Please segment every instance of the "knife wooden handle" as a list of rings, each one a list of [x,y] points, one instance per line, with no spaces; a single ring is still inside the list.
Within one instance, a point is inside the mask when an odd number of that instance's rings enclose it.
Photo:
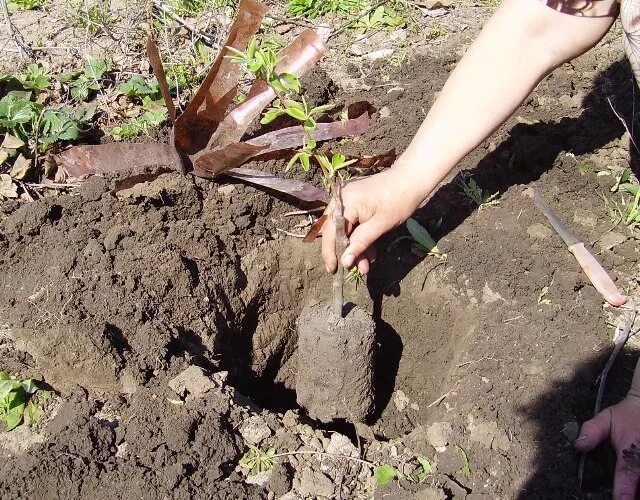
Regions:
[[[627,297],[621,294],[614,282],[599,262],[585,246],[584,243],[576,243],[568,247],[569,251],[574,255],[583,270],[593,285],[609,304],[616,307],[623,305],[627,301]]]

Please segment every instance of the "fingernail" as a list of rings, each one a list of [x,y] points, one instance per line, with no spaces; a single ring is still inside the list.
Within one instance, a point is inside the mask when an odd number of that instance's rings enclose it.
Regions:
[[[578,437],[574,442],[574,443],[584,441],[588,439],[588,436],[585,435],[585,436]]]
[[[350,268],[354,265],[355,258],[352,254],[348,253],[343,254],[343,255],[341,259],[342,263],[345,268]]]
[[[332,272],[329,266],[329,265],[326,264],[325,266],[327,273],[331,273]]]

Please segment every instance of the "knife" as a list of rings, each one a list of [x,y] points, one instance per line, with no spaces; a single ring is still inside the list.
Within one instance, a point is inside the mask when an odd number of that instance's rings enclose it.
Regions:
[[[604,298],[611,305],[617,307],[626,303],[627,297],[621,294],[614,282],[602,266],[589,250],[585,247],[584,243],[579,241],[566,225],[553,211],[536,190],[534,190],[534,202],[537,207],[547,218],[554,229],[563,240],[595,288]]]

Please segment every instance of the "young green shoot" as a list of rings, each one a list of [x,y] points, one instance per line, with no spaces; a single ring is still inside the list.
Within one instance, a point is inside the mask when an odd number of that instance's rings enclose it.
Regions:
[[[499,193],[490,194],[488,191],[482,189],[476,182],[472,175],[466,172],[462,174],[461,179],[458,184],[461,189],[460,193],[480,208],[492,205],[496,205],[500,203],[497,199]]]
[[[256,474],[270,470],[275,466],[275,448],[269,448],[266,452],[255,446],[250,444],[248,444],[249,449],[239,461],[239,465],[244,468],[248,469],[251,474]]]
[[[310,170],[312,159],[319,165],[323,175],[323,184],[331,192],[333,207],[332,215],[336,230],[336,256],[342,255],[348,245],[341,196],[342,183],[348,178],[346,168],[356,160],[348,160],[340,152],[329,156],[316,150],[317,143],[312,136],[317,127],[317,120],[320,115],[332,107],[332,105],[310,106],[304,96],[299,79],[295,74],[287,72],[277,73],[278,58],[273,47],[260,45],[254,36],[244,52],[228,47],[233,55],[228,57],[234,62],[240,65],[252,76],[267,83],[273,90],[276,96],[271,106],[265,110],[261,120],[261,124],[268,124],[280,117],[286,115],[300,123],[305,134],[303,145],[295,154],[285,169],[290,170],[298,161],[305,171]],[[340,264],[333,281],[333,313],[342,318],[343,302],[344,270]]]
[[[40,389],[32,379],[25,379],[21,380],[15,377],[11,376],[6,372],[0,370],[0,419],[4,424],[4,430],[9,432],[24,422],[29,426],[38,422],[42,414],[42,410],[40,405],[48,400],[52,397],[52,392]]]

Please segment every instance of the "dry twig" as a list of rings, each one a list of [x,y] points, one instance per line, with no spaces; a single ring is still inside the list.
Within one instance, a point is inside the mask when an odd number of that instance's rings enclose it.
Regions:
[[[32,57],[32,51],[30,47],[24,43],[24,39],[19,31],[12,22],[7,4],[7,0],[0,0],[0,7],[2,10],[10,40],[12,39],[21,57]]]

